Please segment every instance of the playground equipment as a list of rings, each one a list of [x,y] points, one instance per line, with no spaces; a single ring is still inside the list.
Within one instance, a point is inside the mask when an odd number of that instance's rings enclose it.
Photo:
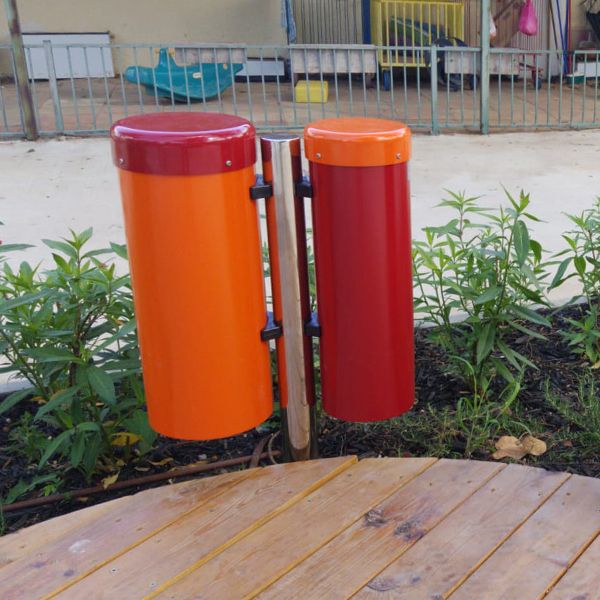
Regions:
[[[410,154],[410,131],[396,121],[363,118],[322,120],[308,125],[305,130],[305,149],[310,165],[319,319],[321,326],[321,377],[324,409],[330,414],[341,419],[361,422],[387,419],[405,412],[412,405],[414,393],[412,282],[411,234],[407,164]]]
[[[160,48],[158,64],[154,68],[134,66],[127,67],[125,71],[125,77],[128,81],[137,85],[143,85],[148,94],[169,98],[176,102],[203,101],[217,97],[232,85],[236,73],[242,70],[243,65],[235,63],[203,63],[181,66],[176,63],[171,54],[166,48]]]
[[[229,436],[255,427],[268,417],[273,407],[268,342],[275,339],[281,405],[290,453],[294,459],[310,458],[315,405],[312,338],[321,337],[321,375],[324,409],[334,416],[352,421],[374,421],[395,417],[412,407],[414,390],[411,246],[407,165],[410,155],[410,131],[396,121],[364,118],[332,119],[312,123],[305,129],[305,151],[310,164],[311,181],[302,178],[298,135],[270,135],[261,140],[264,179],[255,178],[256,143],[253,125],[241,118],[212,113],[179,112],[131,116],[112,125],[113,157],[119,170],[149,416],[153,428],[166,435],[189,439],[209,439]],[[312,197],[319,315],[310,312],[304,201]],[[266,202],[273,309],[273,316],[266,313],[256,201]]]
[[[389,91],[391,84],[391,70],[396,67],[428,67],[430,58],[426,48],[445,39],[445,45],[450,45],[455,40],[464,40],[464,6],[462,2],[443,0],[371,0],[371,32],[372,42],[379,47],[378,60],[382,73],[384,88]]]
[[[149,415],[152,426],[162,434],[185,439],[208,439],[226,437],[254,427],[266,419],[273,409],[268,344],[260,337],[266,321],[261,252],[255,204],[249,200],[248,191],[254,184],[255,128],[246,120],[226,115],[187,112],[152,114],[130,117],[116,123],[112,129],[114,157],[119,172]]]

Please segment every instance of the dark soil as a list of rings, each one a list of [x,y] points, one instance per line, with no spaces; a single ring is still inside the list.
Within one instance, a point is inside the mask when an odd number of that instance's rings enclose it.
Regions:
[[[419,329],[416,333],[416,404],[411,412],[396,420],[366,425],[346,423],[321,414],[319,421],[319,447],[322,458],[354,453],[360,456],[416,456],[430,454],[455,458],[466,456],[464,435],[451,424],[457,400],[466,392],[461,382],[446,373],[447,360],[442,350],[427,339],[427,330]],[[575,406],[581,378],[585,376],[594,378],[600,391],[600,372],[590,370],[581,356],[572,353],[560,332],[566,329],[565,318],[576,316],[580,308],[573,307],[553,315],[553,329],[536,328],[548,338],[544,341],[515,336],[510,344],[538,366],[538,370],[530,369],[514,409],[514,421],[526,423],[529,431],[547,443],[549,452],[539,457],[526,459],[523,463],[600,478],[600,441],[596,448],[588,448],[580,430],[549,405],[546,399],[546,389],[549,384],[556,395]],[[119,481],[165,471],[203,461],[211,462],[252,454],[260,440],[278,429],[278,419],[274,419],[258,429],[229,439],[207,442],[186,442],[160,437],[154,450],[134,464],[124,466],[119,475]],[[60,501],[46,506],[6,512],[4,516],[5,531],[9,532],[84,507],[166,483],[160,483],[95,494],[84,498]],[[10,431],[19,421],[24,412],[33,410],[24,402],[2,417],[0,433],[0,497],[21,479],[29,479],[35,471],[35,465],[30,465],[24,457],[16,457],[8,451]],[[101,480],[86,482],[78,472],[67,472],[62,492],[99,484]],[[495,440],[491,438],[468,457],[488,460]],[[432,415],[449,415],[449,428],[441,437],[440,424],[431,419]],[[39,490],[17,500],[41,496]],[[223,470],[204,473],[199,476],[211,476]],[[443,439],[443,443],[434,444],[433,437]],[[499,430],[498,434],[519,434]],[[280,435],[273,445],[278,448]]]

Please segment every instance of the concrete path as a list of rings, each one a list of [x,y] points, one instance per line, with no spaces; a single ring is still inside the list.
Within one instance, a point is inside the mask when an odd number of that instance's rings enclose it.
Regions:
[[[485,205],[494,206],[505,201],[502,185],[516,195],[521,188],[532,194],[531,211],[545,221],[535,227],[536,236],[546,250],[556,251],[564,246],[560,235],[569,227],[564,211],[577,213],[590,206],[595,196],[600,195],[600,130],[596,131],[497,134],[485,137],[476,135],[415,136],[411,172],[413,235],[420,238],[422,226],[445,223],[450,213],[433,207],[445,196],[444,188],[482,196]],[[97,247],[105,246],[109,241],[124,242],[124,235],[116,171],[111,162],[109,139],[104,138],[64,139],[35,142],[0,142],[0,219],[4,224],[0,229],[0,238],[4,243],[27,242],[37,246],[18,257],[13,255],[13,262],[24,256],[32,263],[50,260],[49,250],[39,241],[43,238],[58,238],[68,234],[68,229],[81,230],[92,225],[95,231],[94,240]],[[554,300],[570,295],[570,290],[563,290]]]

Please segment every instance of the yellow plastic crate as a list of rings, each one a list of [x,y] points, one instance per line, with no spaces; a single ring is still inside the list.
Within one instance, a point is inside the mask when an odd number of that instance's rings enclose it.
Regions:
[[[325,103],[328,99],[328,81],[313,81],[299,80],[295,87],[295,102],[300,103]]]

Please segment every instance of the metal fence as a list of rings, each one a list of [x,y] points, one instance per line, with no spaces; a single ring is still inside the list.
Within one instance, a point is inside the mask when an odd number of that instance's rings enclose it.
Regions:
[[[293,0],[292,6],[296,29],[296,40],[290,40],[302,44],[361,44],[364,38],[363,23],[363,3],[359,0]]]
[[[301,45],[277,46],[209,45],[62,45],[45,43],[25,47],[31,70],[37,59],[46,71],[30,81],[38,126],[42,135],[76,135],[105,134],[113,121],[128,115],[169,110],[210,111],[230,113],[250,118],[261,131],[300,129],[313,119],[335,116],[368,116],[398,119],[419,130],[435,133],[447,130],[466,131],[596,127],[600,125],[600,107],[598,101],[600,52],[527,51],[512,49],[490,49],[489,95],[481,82],[482,50],[475,47],[447,46]],[[0,63],[5,74],[0,81],[0,137],[22,137],[24,131],[11,48],[6,45],[0,46]],[[381,57],[393,55],[397,58],[393,66],[382,62]]]

